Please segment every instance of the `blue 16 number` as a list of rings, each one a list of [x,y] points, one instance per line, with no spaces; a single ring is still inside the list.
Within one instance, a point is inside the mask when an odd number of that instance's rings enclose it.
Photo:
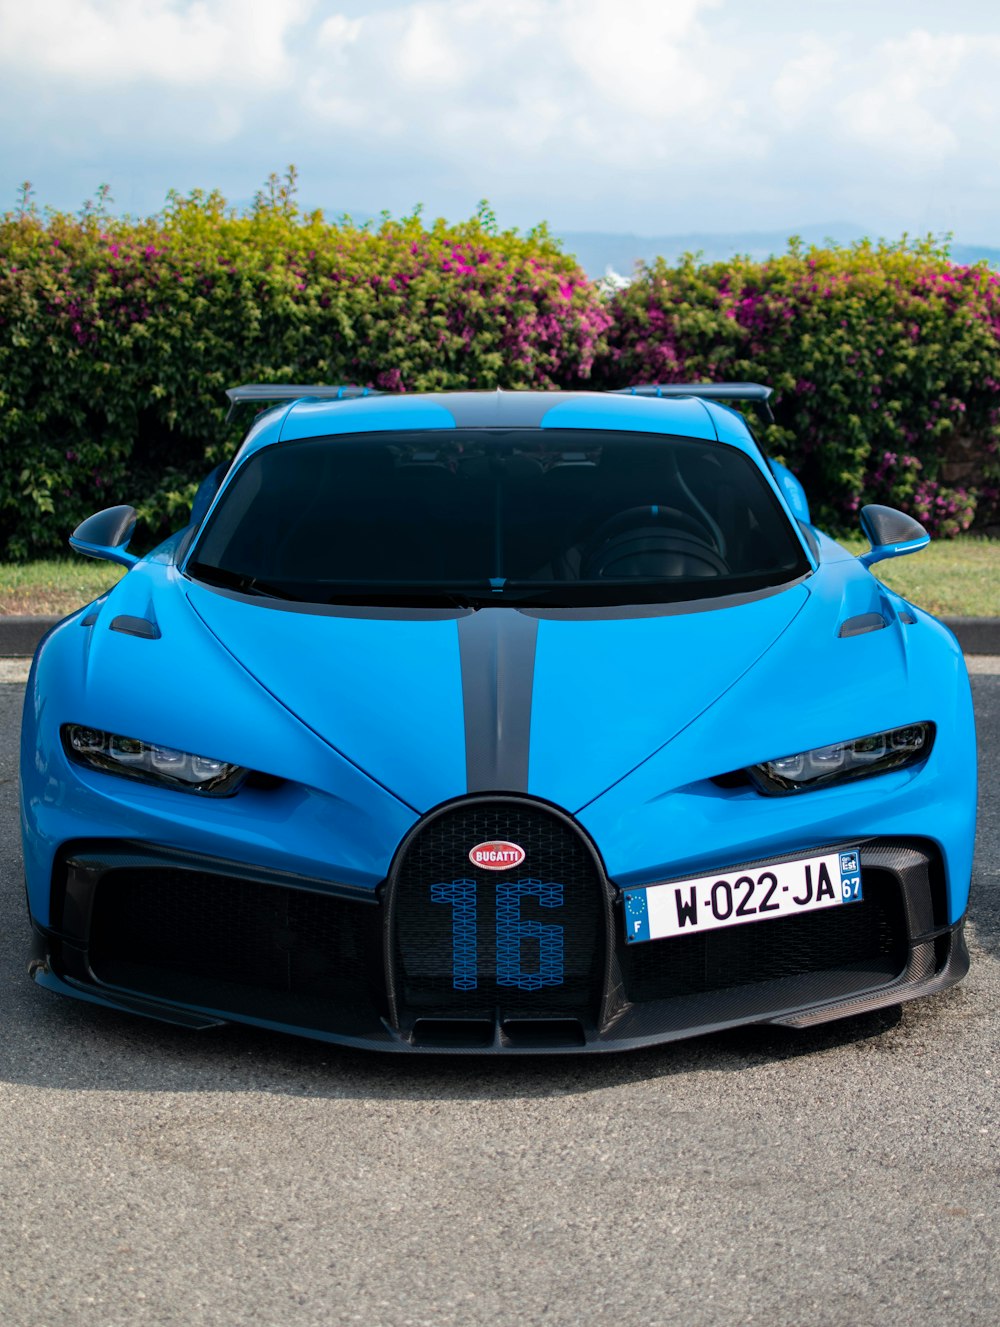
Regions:
[[[563,887],[560,883],[529,879],[517,881],[498,881],[496,885],[496,985],[531,991],[562,984],[564,980],[564,928],[560,925],[521,918],[521,899],[526,896],[537,898],[540,907],[555,908],[563,906]],[[431,902],[451,905],[452,911],[452,964],[454,989],[467,991],[478,987],[477,924],[477,881],[472,878],[431,885]],[[537,942],[537,967],[526,971],[523,947],[525,941]]]

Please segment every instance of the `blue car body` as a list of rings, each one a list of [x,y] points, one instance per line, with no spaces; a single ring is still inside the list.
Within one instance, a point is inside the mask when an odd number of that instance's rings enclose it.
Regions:
[[[286,402],[258,417],[217,492],[201,499],[194,523],[139,561],[106,596],[57,625],[38,649],[27,688],[22,741],[24,859],[38,983],[68,995],[196,1027],[236,1020],[382,1050],[521,1053],[617,1049],[755,1021],[802,1026],[939,990],[963,976],[968,962],[962,934],[971,874],[975,805],[975,743],[969,683],[960,649],[947,628],[882,585],[860,561],[811,525],[804,492],[785,468],[768,464],[741,414],[712,400],[577,393],[448,394]],[[305,439],[447,433],[496,426],[678,437],[736,449],[756,467],[799,546],[804,571],[788,584],[754,594],[588,608],[554,607],[302,605],[207,584],[191,574],[192,551],[232,482],[253,456]],[[824,918],[767,919],[714,932],[725,940],[659,938],[628,949],[625,905],[647,887],[792,861],[844,846],[860,851],[866,897],[887,899],[867,938],[841,937],[824,959]],[[407,948],[424,915],[393,881],[425,827],[468,813],[468,841],[541,842],[548,832],[569,835],[595,875],[593,916],[573,998],[561,964],[544,966],[565,895],[543,890],[553,865],[485,898],[492,875],[430,865],[425,911],[446,925],[418,956]],[[77,762],[67,746],[67,724],[204,753],[259,774],[231,796],[198,796]],[[934,736],[923,758],[882,773],[776,796],[737,774],[771,760],[920,723]],[[516,954],[486,956],[491,983],[508,960],[514,975],[510,1005],[476,1006],[477,960],[465,951],[503,913]],[[158,949],[165,927],[177,925],[178,940]],[[684,945],[683,980],[669,974]],[[797,960],[796,926],[810,954]]]

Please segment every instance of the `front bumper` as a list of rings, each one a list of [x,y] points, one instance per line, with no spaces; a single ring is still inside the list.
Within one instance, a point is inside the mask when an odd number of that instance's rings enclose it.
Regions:
[[[425,817],[404,841],[378,894],[123,840],[78,842],[59,854],[53,876],[49,927],[36,927],[35,980],[50,989],[191,1028],[237,1021],[347,1045],[412,1053],[553,1053],[628,1049],[756,1022],[804,1027],[932,993],[959,981],[969,967],[962,922],[948,923],[943,864],[933,843],[917,839],[871,838],[860,845],[864,904],[625,947],[620,890],[607,878],[599,854],[571,817],[527,798],[464,799]],[[476,876],[456,846],[502,837],[526,843],[540,881],[560,880],[565,962],[548,984],[499,977],[503,965],[488,905],[497,879],[485,875],[472,935],[481,955],[478,977],[471,982],[456,975],[455,910],[440,891]],[[523,916],[552,918],[535,909],[529,898]],[[833,845],[803,845],[799,855]],[[522,882],[537,897],[538,880]]]

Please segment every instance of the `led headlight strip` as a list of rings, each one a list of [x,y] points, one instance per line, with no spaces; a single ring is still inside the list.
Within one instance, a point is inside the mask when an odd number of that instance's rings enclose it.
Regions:
[[[746,773],[762,793],[774,795],[806,791],[822,786],[854,780],[895,770],[924,760],[929,755],[935,732],[933,723],[921,722],[763,762],[747,769]]]
[[[248,773],[245,768],[218,760],[80,725],[68,724],[62,726],[61,735],[66,753],[74,761],[90,768],[182,791],[214,796],[227,796],[236,791]]]

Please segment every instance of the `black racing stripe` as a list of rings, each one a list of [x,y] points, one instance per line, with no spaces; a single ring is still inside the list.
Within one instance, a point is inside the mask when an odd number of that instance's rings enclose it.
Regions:
[[[527,792],[531,705],[538,620],[511,608],[486,608],[458,620],[458,626],[465,722],[467,784],[469,793],[486,791]]]
[[[464,392],[440,394],[432,398],[450,412],[458,428],[494,427],[527,428],[539,429],[544,418],[553,407],[570,401],[586,399],[587,394],[555,391],[501,391]]]

